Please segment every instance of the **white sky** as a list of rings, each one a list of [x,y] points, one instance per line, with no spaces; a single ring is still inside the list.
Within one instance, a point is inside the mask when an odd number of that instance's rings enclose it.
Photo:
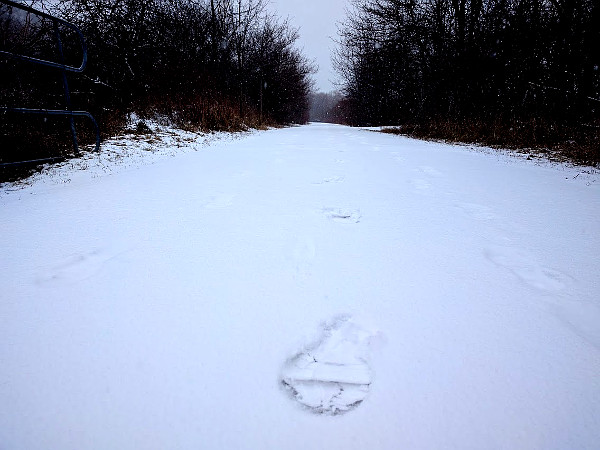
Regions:
[[[332,83],[337,77],[333,70],[331,62],[331,52],[335,46],[331,38],[336,38],[337,34],[336,23],[344,19],[345,15],[344,9],[348,4],[349,0],[271,0],[269,7],[281,17],[289,19],[292,26],[300,29],[300,38],[297,43],[298,48],[303,49],[303,54],[311,60],[315,60],[319,68],[319,72],[313,76],[316,90],[327,92],[335,89]]]

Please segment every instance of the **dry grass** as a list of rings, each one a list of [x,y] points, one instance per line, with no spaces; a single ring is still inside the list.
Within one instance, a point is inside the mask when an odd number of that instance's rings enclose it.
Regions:
[[[242,105],[240,115],[240,103],[208,95],[178,96],[149,97],[132,105],[132,109],[139,117],[147,119],[166,118],[169,124],[182,129],[195,132],[223,131],[232,132],[245,131],[251,128],[263,130],[277,125],[268,117],[261,117],[255,110],[247,105]],[[0,120],[0,163],[58,157],[63,159],[73,157],[72,139],[67,118],[53,116],[49,117],[25,115],[5,115]],[[126,131],[133,132],[141,136],[152,133],[143,120],[134,125],[134,130],[127,130],[127,112],[114,109],[106,109],[99,112],[92,111],[99,125],[102,139],[118,136]],[[24,165],[14,165],[0,166],[0,182],[17,180],[29,175],[37,170],[40,164],[33,163]],[[93,127],[87,118],[76,118],[76,127],[79,145],[82,149],[96,141]]]
[[[498,148],[505,148],[531,154],[540,154],[552,160],[567,161],[577,164],[597,166],[600,162],[600,122],[587,124],[571,125],[559,124],[538,119],[518,120],[507,121],[499,119],[491,121],[469,119],[452,121],[448,120],[431,120],[426,122],[405,124],[397,127],[384,129],[383,132],[404,135],[421,139],[439,140],[455,143],[467,143],[483,145]]]
[[[252,108],[244,104],[224,98],[217,98],[211,95],[182,96],[174,96],[154,97],[146,99],[143,103],[134,104],[134,109],[141,117],[150,118],[157,116],[167,117],[172,124],[187,131],[226,131],[231,132],[244,131],[250,128],[262,129],[273,124],[269,118],[261,119],[258,113]]]

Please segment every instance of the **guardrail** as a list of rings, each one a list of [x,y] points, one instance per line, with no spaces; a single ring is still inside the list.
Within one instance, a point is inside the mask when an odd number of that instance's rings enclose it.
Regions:
[[[0,0],[0,2],[12,8],[19,9],[51,21],[53,25],[56,47],[60,61],[56,62],[36,58],[0,50],[0,56],[6,57],[61,70],[64,92],[65,110],[34,109],[26,108],[0,107],[0,112],[7,113],[45,115],[58,115],[68,117],[73,143],[73,147],[76,155],[80,154],[74,121],[74,117],[80,116],[87,117],[92,121],[95,130],[96,138],[95,151],[99,151],[100,143],[100,132],[96,121],[90,113],[85,111],[72,111],[70,93],[67,77],[67,72],[82,73],[87,64],[87,46],[82,32],[77,26],[64,20],[22,4],[7,0]],[[65,65],[62,41],[59,26],[59,24],[75,31],[79,39],[82,52],[82,61],[79,67]],[[61,158],[43,158],[40,159],[7,163],[0,163],[1,166],[37,162],[52,161]]]

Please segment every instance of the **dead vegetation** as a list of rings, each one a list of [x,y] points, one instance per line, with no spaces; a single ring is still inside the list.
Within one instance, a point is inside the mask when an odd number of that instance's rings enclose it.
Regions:
[[[434,120],[408,124],[382,129],[384,133],[398,134],[421,139],[436,140],[454,143],[462,143],[484,145],[489,147],[510,149],[522,153],[539,156],[555,161],[568,162],[575,164],[596,166],[600,165],[600,123],[596,123],[577,125],[567,125],[536,119],[506,121],[501,119],[489,120],[472,120]]]

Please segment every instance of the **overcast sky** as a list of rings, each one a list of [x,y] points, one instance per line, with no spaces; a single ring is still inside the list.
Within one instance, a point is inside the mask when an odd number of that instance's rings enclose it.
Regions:
[[[297,45],[308,59],[315,60],[319,68],[319,72],[312,77],[316,80],[315,90],[329,92],[335,88],[332,83],[337,77],[331,65],[331,50],[335,47],[332,38],[336,38],[337,32],[336,23],[344,19],[345,15],[344,9],[350,0],[270,0],[269,9],[276,13],[282,18],[289,18],[290,23],[293,27],[300,28],[300,38]]]

